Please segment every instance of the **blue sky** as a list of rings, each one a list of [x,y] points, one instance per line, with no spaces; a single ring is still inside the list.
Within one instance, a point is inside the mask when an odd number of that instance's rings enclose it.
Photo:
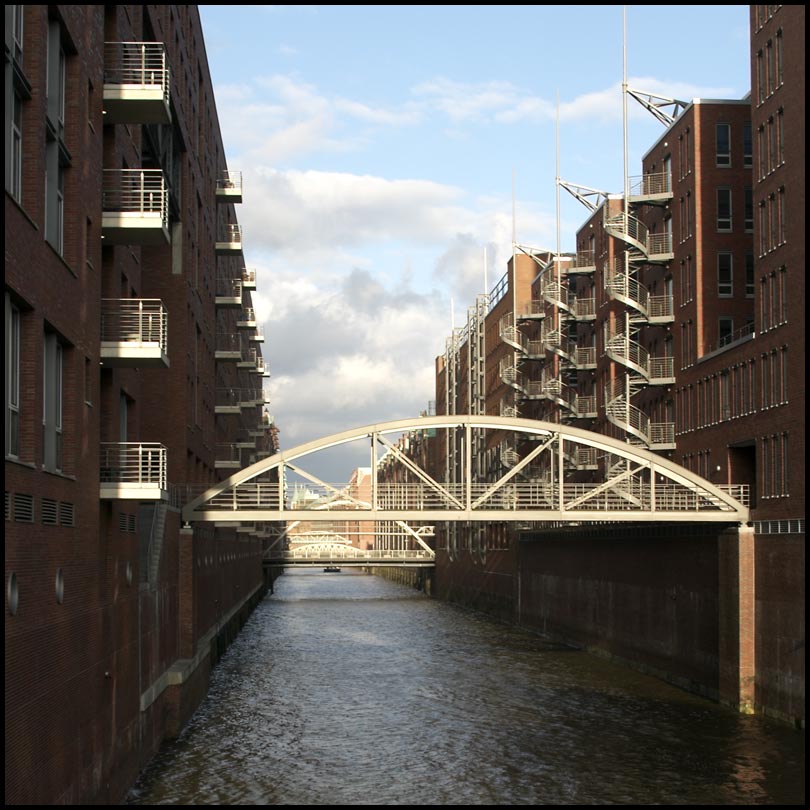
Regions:
[[[621,99],[623,6],[228,6],[199,5],[229,169],[243,171],[244,202],[239,208],[247,266],[257,268],[259,288],[253,302],[267,334],[263,351],[272,371],[270,388],[283,449],[350,427],[417,415],[433,397],[434,361],[451,329],[451,310],[460,326],[476,293],[485,291],[484,253],[487,257],[487,286],[494,286],[512,252],[512,201],[514,176],[517,242],[531,246],[556,247],[555,106],[560,105],[560,175],[567,181],[614,193],[623,185]],[[750,89],[748,6],[628,6],[628,83],[636,89],[682,99],[743,97]],[[630,174],[640,174],[641,156],[662,133],[662,125],[630,101]],[[587,211],[564,192],[561,201],[561,249],[569,250]],[[329,470],[335,481],[348,479],[352,467]]]

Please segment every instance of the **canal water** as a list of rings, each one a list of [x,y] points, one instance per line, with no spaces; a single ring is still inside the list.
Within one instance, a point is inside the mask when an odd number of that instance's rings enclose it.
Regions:
[[[291,571],[282,576],[214,671],[210,693],[178,740],[164,747],[130,793],[127,804],[376,804],[380,805],[501,804],[798,804],[804,803],[804,733],[758,718],[744,716],[612,663],[546,642],[536,635],[429,598],[414,590],[377,577],[346,570],[334,575],[311,569]]]

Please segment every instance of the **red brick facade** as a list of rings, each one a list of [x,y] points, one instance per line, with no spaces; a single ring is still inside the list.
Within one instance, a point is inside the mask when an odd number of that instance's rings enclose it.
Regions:
[[[217,199],[218,182],[227,169],[196,6],[58,6],[6,6],[6,109],[7,143],[5,223],[6,393],[6,447],[5,798],[7,803],[118,802],[165,737],[177,733],[203,695],[216,651],[264,591],[261,537],[207,526],[182,532],[178,507],[186,495],[177,485],[202,488],[222,479],[220,447],[241,442],[242,464],[272,449],[273,437],[257,395],[234,415],[217,413],[218,391],[261,389],[261,374],[215,358],[219,334],[233,334],[250,304],[250,286],[240,289],[243,307],[225,311],[215,304],[220,285],[248,276],[241,255],[222,257],[214,250],[228,224],[236,224],[236,208]],[[107,215],[127,186],[109,188],[109,170],[162,174],[166,189],[164,236],[114,232]],[[120,43],[158,43],[171,76],[165,121],[139,111],[114,112],[109,91],[118,85],[148,83],[116,72],[122,62],[140,58],[148,49]],[[132,473],[131,457],[138,458],[146,445],[164,447],[166,470],[158,495],[104,495],[102,483]],[[167,322],[166,363],[133,359],[132,345],[152,341],[162,312]],[[155,205],[150,192],[124,204],[130,217]],[[124,314],[134,305],[151,313],[128,322]],[[111,355],[108,328],[123,325]],[[140,463],[134,474],[148,478],[158,468]],[[259,346],[246,331],[241,345]],[[249,431],[257,435],[248,453]]]
[[[709,539],[722,586],[710,619],[720,651],[709,689],[731,704],[803,723],[805,412],[804,215],[804,6],[751,6],[752,94],[741,100],[696,100],[684,105],[642,160],[642,177],[628,179],[628,211],[622,194],[584,194],[593,212],[576,234],[577,253],[555,259],[550,251],[518,254],[488,302],[484,327],[485,407],[477,411],[467,395],[474,385],[470,358],[472,321],[449,340],[447,352],[436,362],[436,408],[438,413],[490,413],[569,423],[652,449],[717,485],[743,485],[749,490],[752,524],[734,541]],[[438,543],[450,553],[439,557],[438,590],[480,604],[492,602],[519,612],[526,596],[487,571],[537,563],[537,570],[516,570],[522,580],[546,576],[562,587],[557,575],[515,541],[505,543],[503,527],[489,527],[484,547],[473,535],[453,528]],[[556,606],[544,603],[545,620],[577,631],[583,644],[593,642],[592,628],[571,599]],[[500,444],[484,457],[486,469],[514,465],[521,449]],[[608,460],[569,469],[570,481],[608,475]],[[452,449],[440,444],[433,469],[438,476],[454,467]],[[619,555],[614,565],[602,568],[606,582],[622,577],[627,558]],[[532,276],[513,273],[520,260],[536,267]],[[498,553],[518,556],[520,562],[496,563]],[[638,643],[655,645],[654,633]]]

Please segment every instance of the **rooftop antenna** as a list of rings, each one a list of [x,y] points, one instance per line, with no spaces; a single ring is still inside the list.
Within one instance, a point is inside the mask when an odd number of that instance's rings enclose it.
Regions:
[[[512,240],[513,244],[516,244],[516,208],[515,204],[516,186],[516,173],[513,166],[512,175]]]
[[[624,223],[625,233],[628,233],[629,199],[629,168],[628,164],[629,160],[628,141],[628,121],[627,100],[628,96],[627,67],[627,7],[623,5],[623,70],[622,91],[623,113],[624,185]]]
[[[560,152],[559,129],[560,108],[559,95],[559,90],[557,90],[555,131],[556,171],[555,181],[556,193],[556,253],[559,257],[561,250],[561,224],[560,201]]]
[[[450,301],[451,309],[451,330],[455,330],[455,326],[454,305],[454,300],[452,296],[451,297]]]

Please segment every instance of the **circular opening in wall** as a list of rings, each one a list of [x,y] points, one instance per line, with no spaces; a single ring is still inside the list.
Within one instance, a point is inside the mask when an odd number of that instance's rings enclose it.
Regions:
[[[131,562],[127,561],[126,566],[125,573],[127,585],[131,586],[133,578],[133,571]]]
[[[64,600],[64,576],[61,568],[57,568],[55,579],[55,594],[57,603],[62,604]]]
[[[18,590],[18,586],[16,574],[12,572],[9,576],[7,590],[7,600],[9,609],[12,615],[16,615],[18,610],[19,595]]]

